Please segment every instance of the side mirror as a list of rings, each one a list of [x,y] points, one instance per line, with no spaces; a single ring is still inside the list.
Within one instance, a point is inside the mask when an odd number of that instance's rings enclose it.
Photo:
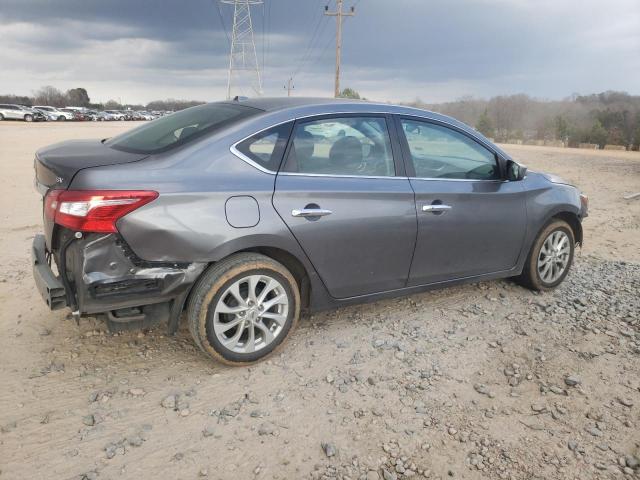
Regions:
[[[520,181],[524,179],[526,175],[527,171],[527,167],[519,164],[512,160],[507,161],[507,179],[511,181]]]

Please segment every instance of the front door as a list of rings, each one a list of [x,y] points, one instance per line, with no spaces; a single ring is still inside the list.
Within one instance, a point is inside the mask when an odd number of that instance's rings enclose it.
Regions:
[[[396,177],[396,167],[387,121],[384,116],[342,115],[296,122],[288,153],[283,167],[277,177],[273,202],[276,209],[306,253],[331,295],[336,298],[352,297],[404,287],[408,277],[416,235],[416,215],[413,191],[407,178]]]
[[[418,219],[418,236],[408,284],[413,286],[511,270],[516,264],[522,248],[526,227],[525,197],[522,182],[502,180],[496,154],[465,133],[444,125],[421,121],[411,118],[399,119],[404,154],[407,159],[411,185],[415,191]]]

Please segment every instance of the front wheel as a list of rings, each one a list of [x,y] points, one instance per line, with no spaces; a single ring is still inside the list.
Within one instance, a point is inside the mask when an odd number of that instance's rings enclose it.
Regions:
[[[522,273],[518,279],[521,284],[533,290],[546,290],[554,288],[566,278],[572,263],[575,249],[575,239],[572,229],[564,220],[554,220],[542,229],[535,241],[529,254]]]
[[[246,365],[263,359],[275,351],[296,327],[300,314],[300,297],[298,284],[289,271],[280,263],[264,255],[252,253],[239,253],[210,266],[194,287],[189,300],[187,310],[189,329],[197,345],[212,358],[230,365]]]
[[[33,120],[33,116],[29,114],[26,114],[24,117],[24,121],[27,122],[32,122]]]

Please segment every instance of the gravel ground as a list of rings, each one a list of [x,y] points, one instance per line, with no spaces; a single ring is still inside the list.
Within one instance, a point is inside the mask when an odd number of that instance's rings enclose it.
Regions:
[[[106,125],[0,125],[0,158],[8,169],[8,186],[2,194],[0,313],[0,478],[111,479],[119,478],[306,479],[504,478],[631,479],[640,477],[640,201],[623,201],[621,195],[640,190],[640,156],[621,152],[585,152],[527,147],[505,147],[531,167],[552,171],[577,182],[591,195],[592,215],[585,224],[586,244],[566,281],[555,291],[537,295],[507,280],[467,285],[313,315],[304,319],[280,355],[251,368],[229,368],[211,362],[195,348],[184,325],[174,338],[158,331],[109,335],[98,321],[83,320],[78,327],[64,312],[47,312],[32,283],[28,256],[29,243],[39,228],[39,207],[31,186],[33,152],[38,146],[71,137],[105,137],[132,125],[115,123]]]

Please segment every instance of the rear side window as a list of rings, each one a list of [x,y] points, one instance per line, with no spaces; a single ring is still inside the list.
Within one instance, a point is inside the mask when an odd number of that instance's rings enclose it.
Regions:
[[[261,110],[242,105],[223,103],[212,103],[186,109],[158,119],[110,139],[105,144],[116,149],[136,153],[154,153],[171,149],[194,139],[221,129],[240,120],[259,114]]]
[[[294,123],[290,122],[285,124],[276,126],[254,135],[236,145],[236,149],[243,155],[263,168],[272,172],[276,172],[279,168],[293,124]]]
[[[385,119],[380,117],[351,117],[334,117],[298,123],[296,126],[286,164],[285,171],[306,174],[342,175],[353,176],[395,176],[395,170],[389,135]]]

